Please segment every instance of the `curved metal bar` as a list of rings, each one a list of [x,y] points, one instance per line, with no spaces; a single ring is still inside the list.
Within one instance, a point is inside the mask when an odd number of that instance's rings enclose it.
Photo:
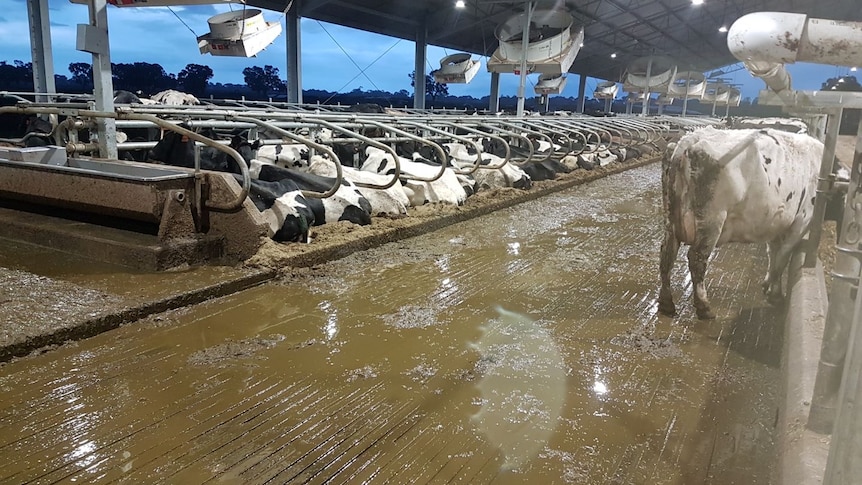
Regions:
[[[228,120],[233,119],[255,124],[273,131],[281,136],[304,144],[310,147],[324,152],[331,157],[336,167],[336,174],[335,181],[332,187],[324,192],[319,192],[306,190],[302,190],[302,194],[307,197],[320,198],[326,198],[335,194],[340,187],[343,178],[342,165],[331,148],[317,143],[294,134],[256,118],[243,116],[232,116],[225,118]]]
[[[99,118],[130,119],[148,121],[162,128],[173,131],[210,146],[231,156],[237,163],[240,169],[243,180],[240,193],[232,200],[225,203],[216,203],[208,201],[204,203],[207,208],[220,211],[231,212],[240,209],[248,194],[250,187],[250,179],[247,165],[240,154],[228,146],[222,145],[211,139],[149,114],[127,112],[123,109],[115,112],[102,112],[61,108],[51,108],[43,107],[37,108],[5,107],[0,109],[0,114],[7,113],[36,114],[51,114],[82,117]]]
[[[448,156],[439,144],[435,143],[394,127],[386,125],[377,121],[363,120],[365,122],[384,130],[399,134],[401,136],[407,137],[419,142],[430,146],[435,149],[443,162],[437,175],[431,178],[426,178],[415,176],[404,176],[405,179],[423,182],[432,182],[441,178],[446,171],[448,160]],[[415,126],[448,135],[445,131],[424,126],[417,123],[408,122],[404,124]]]
[[[511,154],[511,149],[508,143],[503,138],[496,135],[490,134],[465,125],[459,124],[449,121],[438,121],[437,124],[451,127],[455,129],[462,129],[470,132],[497,139],[503,143],[505,147],[505,156],[502,162],[498,165],[481,165],[483,148],[475,140],[469,139],[453,134],[453,138],[464,139],[472,144],[477,152],[474,167],[465,174],[472,174],[478,169],[500,169],[509,162]]]

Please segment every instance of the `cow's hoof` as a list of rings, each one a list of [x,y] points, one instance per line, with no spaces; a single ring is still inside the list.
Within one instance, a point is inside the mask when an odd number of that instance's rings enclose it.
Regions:
[[[675,305],[673,302],[669,302],[659,301],[658,306],[658,312],[664,315],[674,317],[672,316],[677,316],[677,313]]]
[[[698,319],[703,320],[711,320],[716,318],[716,314],[709,308],[696,308],[696,312]]]
[[[766,298],[768,303],[773,306],[781,306],[784,302],[784,296],[780,293],[767,293]]]

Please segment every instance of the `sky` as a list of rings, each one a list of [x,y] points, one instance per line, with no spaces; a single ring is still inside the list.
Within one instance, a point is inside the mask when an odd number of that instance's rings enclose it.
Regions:
[[[161,7],[108,7],[109,35],[112,63],[148,62],[161,64],[168,73],[176,74],[189,63],[209,65],[214,72],[212,82],[244,84],[242,71],[245,67],[271,65],[278,68],[282,78],[286,77],[286,37],[284,33],[254,58],[219,57],[199,54],[196,38],[209,32],[207,18],[225,11],[241,9],[242,5],[221,4],[216,5]],[[412,93],[408,76],[413,70],[414,42],[408,41],[302,18],[302,85],[305,90],[318,89],[336,92],[347,92],[357,88],[365,90],[379,89],[394,92],[404,89]],[[91,62],[92,55],[75,50],[77,24],[88,23],[88,7],[65,0],[48,0],[55,73],[69,76],[68,65],[74,62]],[[0,0],[0,61],[31,61],[26,0]],[[795,89],[808,90],[818,89],[827,78],[849,74],[851,68],[801,63],[788,66]],[[450,95],[486,96],[490,88],[490,76],[485,67],[486,58],[474,55],[483,65],[470,84],[448,84]],[[740,83],[743,97],[755,98],[765,85],[737,65],[738,70],[725,76],[733,83]],[[456,52],[428,45],[426,73],[438,68],[440,58]],[[501,77],[500,96],[516,96],[518,88],[518,76],[504,73]],[[578,96],[578,76],[571,74],[562,96]],[[282,12],[264,11],[265,21],[283,21]],[[531,97],[538,75],[529,75],[526,94]],[[599,80],[587,78],[588,98]]]

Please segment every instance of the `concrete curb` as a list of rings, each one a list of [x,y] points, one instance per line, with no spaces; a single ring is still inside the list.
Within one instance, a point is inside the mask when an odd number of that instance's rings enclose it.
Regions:
[[[780,484],[807,485],[821,484],[826,464],[830,439],[829,435],[818,434],[806,428],[820,353],[822,336],[827,312],[828,301],[822,264],[819,260],[814,268],[801,268],[801,258],[797,257],[792,264],[788,284],[791,288],[784,333],[784,342],[782,354],[782,391],[780,395],[778,421],[778,461],[774,483]]]

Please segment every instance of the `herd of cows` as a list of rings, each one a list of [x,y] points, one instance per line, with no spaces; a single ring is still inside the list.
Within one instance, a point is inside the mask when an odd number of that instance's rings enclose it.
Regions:
[[[343,220],[360,225],[371,224],[375,216],[395,217],[408,216],[410,207],[428,204],[462,205],[475,192],[509,187],[528,191],[534,183],[577,170],[587,170],[647,155],[663,155],[662,170],[664,237],[661,250],[659,312],[677,314],[670,287],[670,273],[681,244],[689,245],[688,264],[694,289],[692,298],[698,318],[714,318],[703,281],[712,249],[728,242],[767,243],[769,262],[762,289],[771,303],[782,299],[781,277],[794,249],[798,246],[811,223],[823,144],[808,134],[804,121],[781,118],[773,119],[729,119],[727,127],[701,127],[688,132],[635,145],[614,143],[612,137],[582,143],[576,150],[535,138],[529,150],[520,143],[503,143],[501,137],[472,134],[470,143],[456,137],[447,142],[437,140],[439,149],[413,140],[387,142],[381,133],[365,133],[386,144],[339,139],[343,135],[324,128],[303,132],[304,144],[273,134],[241,131],[205,133],[236,150],[246,162],[251,180],[249,196],[268,224],[270,236],[277,241],[309,242],[310,227]],[[128,158],[192,168],[197,159],[202,169],[232,172],[241,184],[242,171],[235,160],[213,147],[195,147],[195,142],[176,132],[164,131],[153,148]],[[118,93],[117,103],[197,104],[198,100],[176,92],[145,102],[131,93]]]

